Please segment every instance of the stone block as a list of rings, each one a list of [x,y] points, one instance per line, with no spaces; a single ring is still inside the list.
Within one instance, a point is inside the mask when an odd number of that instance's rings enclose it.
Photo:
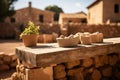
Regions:
[[[7,64],[4,64],[0,65],[0,71],[9,70],[10,68]]]
[[[106,64],[110,63],[108,61],[108,56],[106,55],[102,56],[101,55],[100,59],[102,63]]]
[[[67,80],[66,76],[65,78],[57,79],[55,80]]]
[[[100,71],[96,69],[93,71],[91,78],[92,76],[92,80],[101,80],[102,77]]]
[[[114,66],[118,60],[118,57],[115,55],[111,56],[109,56],[109,64],[112,66]]]
[[[93,59],[91,58],[86,58],[88,59],[83,59],[83,66],[85,67],[89,67],[93,65]]]
[[[45,34],[43,35],[44,43],[49,43],[53,42],[53,38],[52,34]]]
[[[10,65],[11,68],[15,68],[17,65],[17,61],[12,61]]]
[[[4,63],[2,59],[0,59],[0,65]]]
[[[94,60],[95,62],[95,67],[97,67],[97,68],[101,66],[103,66],[103,64],[100,59],[100,56],[95,56]]]
[[[69,69],[70,69],[76,66],[80,65],[80,61],[78,60],[79,61],[74,61],[66,63],[65,64],[66,68]]]
[[[39,34],[38,41],[38,43],[43,43],[44,39],[43,41],[43,34]]]
[[[112,67],[108,66],[110,67],[105,67],[102,71],[102,75],[106,77],[110,77],[112,73]]]
[[[57,79],[64,78],[66,76],[65,67],[64,65],[56,65],[58,66],[54,66],[54,78]]]
[[[9,64],[11,63],[12,59],[10,56],[6,55],[3,57],[3,59],[4,63]]]
[[[68,78],[68,80],[84,80],[83,73],[83,68],[76,68],[78,69],[74,69],[68,70],[67,74]]]
[[[26,73],[25,77],[26,79],[24,80],[53,80],[53,67],[47,67],[45,68],[41,68],[29,69],[25,69],[25,73]]]

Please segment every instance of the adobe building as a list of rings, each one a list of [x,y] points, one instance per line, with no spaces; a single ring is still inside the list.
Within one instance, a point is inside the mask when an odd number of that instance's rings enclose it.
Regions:
[[[102,24],[105,23],[103,24],[110,23],[116,23],[120,22],[120,0],[96,0],[96,1],[92,3],[92,4],[87,7],[88,9],[88,24]]]
[[[87,23],[87,15],[83,12],[78,12],[80,13],[75,13],[71,14],[73,13],[70,14],[60,13],[59,20],[59,24],[73,23]]]
[[[10,18],[8,18],[7,17],[6,22],[11,23],[28,24],[27,23],[29,22],[27,21],[32,21],[36,24],[43,23],[53,23],[54,19],[54,12],[49,11],[45,10],[42,10],[35,8],[32,7],[32,3],[30,2],[29,1],[29,6],[28,7],[17,10],[16,9],[16,14]]]

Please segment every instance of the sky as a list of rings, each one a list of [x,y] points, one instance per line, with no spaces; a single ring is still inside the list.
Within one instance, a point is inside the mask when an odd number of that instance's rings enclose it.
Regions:
[[[87,12],[87,8],[85,8],[95,1],[96,0],[19,0],[14,4],[15,10],[20,9],[26,7],[28,7],[28,2],[32,1],[30,2],[32,2],[32,7],[37,8],[42,10],[46,9],[44,8],[50,5],[53,6],[53,5],[57,5],[58,7],[63,8],[61,9],[65,12],[63,13],[74,13],[84,11],[86,14]]]

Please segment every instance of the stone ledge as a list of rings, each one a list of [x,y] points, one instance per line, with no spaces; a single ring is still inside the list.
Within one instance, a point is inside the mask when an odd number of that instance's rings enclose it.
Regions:
[[[58,64],[62,63],[69,62],[77,60],[84,59],[88,57],[93,57],[97,55],[105,55],[111,53],[120,53],[120,48],[119,50],[120,44],[120,38],[114,38],[112,39],[106,39],[106,42],[97,44],[89,45],[79,45],[76,47],[65,48],[59,47],[58,46],[56,43],[48,44],[39,44],[35,47],[27,47],[21,46],[23,47],[17,47],[16,50],[16,54],[19,59],[25,63],[29,65],[25,65],[29,68],[34,67],[45,67],[49,66],[53,64]]]

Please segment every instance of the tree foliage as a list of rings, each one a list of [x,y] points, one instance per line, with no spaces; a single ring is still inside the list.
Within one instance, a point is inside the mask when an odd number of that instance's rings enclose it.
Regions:
[[[4,20],[7,16],[11,16],[15,13],[13,3],[14,5],[14,2],[18,1],[16,0],[0,0],[0,22],[3,22]]]
[[[58,7],[57,5],[53,5],[53,6],[50,5],[46,7],[45,10],[47,10],[55,12],[54,19],[56,21],[58,21],[59,17],[59,13],[63,13],[65,12],[61,9],[63,8]]]

